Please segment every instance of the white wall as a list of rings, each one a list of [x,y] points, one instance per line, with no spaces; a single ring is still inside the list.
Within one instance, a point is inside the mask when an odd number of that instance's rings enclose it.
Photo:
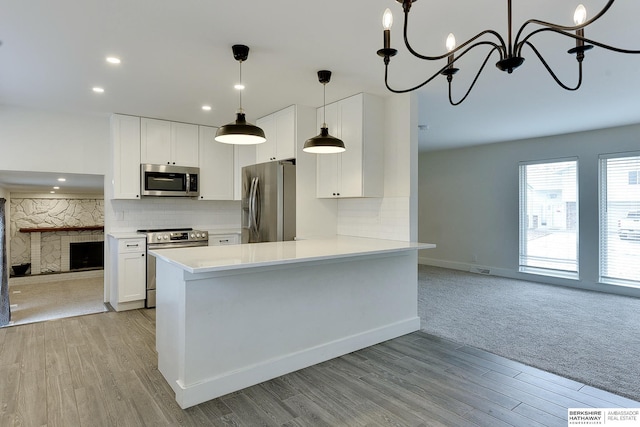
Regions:
[[[414,94],[388,95],[384,100],[384,197],[380,198],[338,199],[338,215],[337,234],[405,241],[417,241],[417,198],[418,142],[417,134],[418,118],[417,96]]]
[[[421,153],[419,164],[419,241],[436,243],[438,248],[420,252],[419,263],[465,270],[480,266],[489,268],[493,274],[595,290],[640,296],[640,290],[609,285],[598,284],[598,237],[599,232],[598,211],[598,155],[603,154],[638,150],[640,146],[640,124],[595,131],[456,149]],[[552,159],[578,156],[579,196],[579,266],[580,280],[558,279],[518,272],[519,202],[518,191],[519,187],[518,162]]]
[[[50,172],[60,172],[101,175],[105,173],[109,136],[109,118],[99,116],[71,114],[0,105],[0,145],[2,152],[0,159],[0,170]]]

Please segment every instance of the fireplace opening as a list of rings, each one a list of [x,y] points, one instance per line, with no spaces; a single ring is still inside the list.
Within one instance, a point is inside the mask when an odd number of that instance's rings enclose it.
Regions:
[[[95,242],[84,242],[70,243],[70,270],[89,269],[94,269],[103,268],[104,264],[104,242],[100,241]]]

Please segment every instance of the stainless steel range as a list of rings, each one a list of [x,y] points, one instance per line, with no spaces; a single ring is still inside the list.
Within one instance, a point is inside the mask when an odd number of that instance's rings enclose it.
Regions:
[[[146,234],[147,244],[147,250],[178,248],[204,246],[208,245],[208,231],[193,230],[192,228],[181,228],[179,229],[157,229],[137,230],[137,232]],[[156,306],[156,260],[154,256],[147,256],[146,289],[146,298],[145,307],[152,308]]]

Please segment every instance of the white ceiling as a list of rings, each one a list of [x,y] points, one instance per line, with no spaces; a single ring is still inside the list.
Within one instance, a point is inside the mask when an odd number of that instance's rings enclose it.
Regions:
[[[390,83],[397,88],[413,86],[442,66],[411,58],[402,42],[402,6],[393,0],[341,1],[246,0],[241,2],[192,0],[0,0],[0,104],[103,115],[115,112],[209,125],[221,125],[233,120],[239,96],[232,86],[238,79],[238,64],[232,57],[231,44],[247,44],[251,49],[247,63],[243,63],[243,105],[250,121],[291,104],[322,105],[322,87],[317,81],[316,70],[329,68],[335,74],[327,88],[327,103],[363,91],[393,97],[383,85],[384,67],[376,52],[382,45],[381,13],[388,6],[395,13],[391,44],[400,51],[390,65]],[[419,132],[421,150],[442,149],[600,128],[640,122],[640,55],[615,54],[596,48],[586,53],[583,88],[569,93],[556,85],[530,50],[524,49],[525,64],[511,75],[496,70],[493,56],[466,102],[456,108],[448,105],[445,78],[440,77],[419,92],[419,123],[428,129]],[[506,0],[424,0],[414,3],[410,16],[409,36],[415,49],[429,55],[444,53],[446,34],[454,32],[459,43],[484,29],[494,29],[506,37]],[[640,1],[618,0],[602,19],[586,29],[586,36],[624,48],[640,49]],[[515,27],[530,18],[570,25],[577,0],[513,0]],[[565,52],[575,44],[571,39],[554,35],[540,35],[536,44],[564,81],[573,82],[578,74],[575,58]],[[462,94],[480,65],[481,57],[469,54],[455,65],[462,69],[454,79],[454,94]],[[590,16],[605,5],[605,0],[582,0]],[[104,62],[107,55],[119,56],[123,63],[116,67]],[[90,90],[101,85],[107,91],[99,96]],[[200,109],[204,103],[214,107],[209,113]]]
[[[56,194],[74,194],[83,193],[90,194],[103,192],[103,175],[97,175],[76,174],[60,173],[52,173],[17,171],[0,171],[0,183],[6,188],[12,192],[23,193],[49,193],[53,191]],[[58,180],[65,179],[64,183]],[[54,189],[54,187],[59,187],[59,189]]]

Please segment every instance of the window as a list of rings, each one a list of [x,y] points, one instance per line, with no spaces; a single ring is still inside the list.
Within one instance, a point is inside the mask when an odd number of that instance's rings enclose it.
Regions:
[[[578,202],[577,159],[563,159],[554,161],[520,163],[520,227],[519,238],[520,242],[519,255],[520,271],[530,273],[578,279]]]
[[[640,188],[638,184],[640,165],[640,152],[600,156],[600,282],[612,284],[640,287],[640,221]]]

